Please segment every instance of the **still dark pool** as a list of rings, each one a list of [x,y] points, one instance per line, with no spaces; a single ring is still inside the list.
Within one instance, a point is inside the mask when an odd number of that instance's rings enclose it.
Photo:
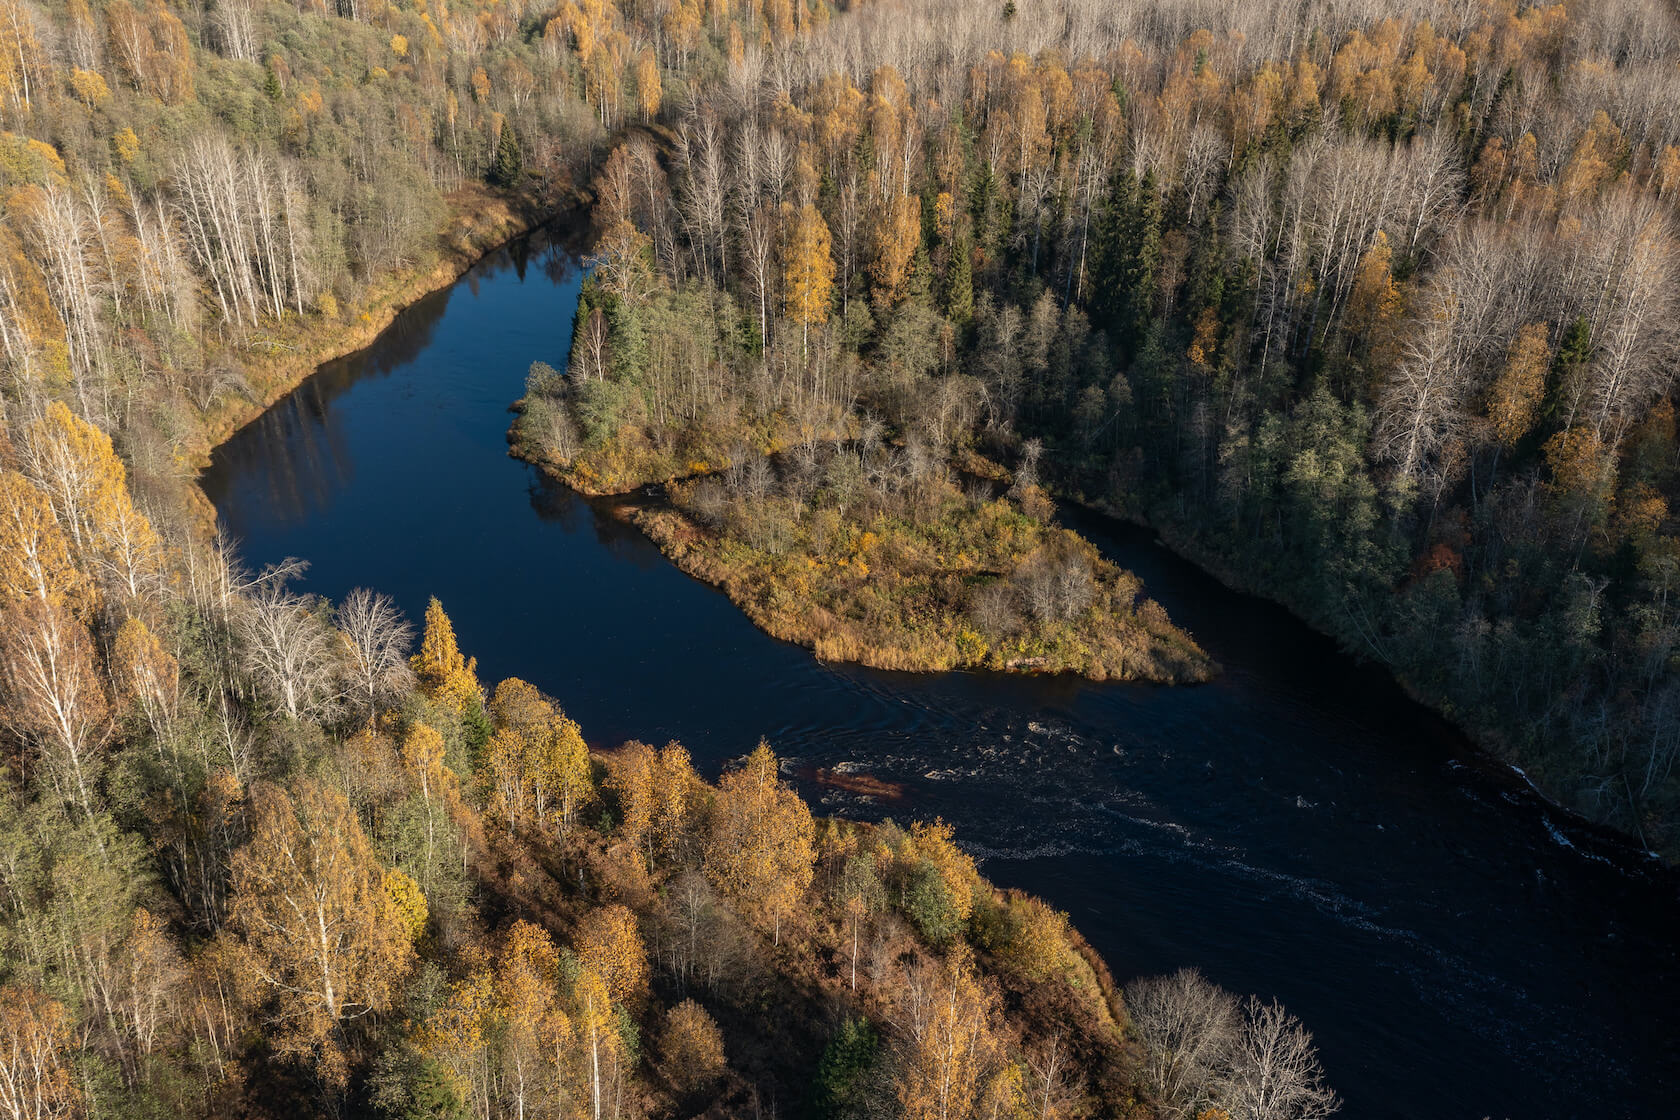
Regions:
[[[1147,588],[1226,668],[1210,686],[1169,688],[971,674],[907,675],[825,664],[756,630],[720,593],[681,574],[631,527],[506,456],[505,430],[531,360],[563,368],[582,275],[567,249],[538,237],[492,254],[452,287],[415,304],[366,352],[328,365],[219,450],[202,484],[252,568],[294,555],[311,563],[303,588],[336,599],[360,584],[389,593],[417,621],[429,596],[439,596],[486,682],[517,674],[556,696],[594,744],[680,739],[710,775],[765,735],[800,773],[858,770],[906,787],[900,803],[878,804],[806,778],[802,792],[833,814],[946,817],[994,881],[1039,893],[1067,912],[1121,978],[1193,965],[1230,989],[1279,998],[1313,1030],[1347,1117],[1606,1117],[1671,1115],[1680,1082],[1680,891],[1672,874],[1541,802],[1517,778],[1480,761],[1456,733],[1273,605],[1228,591],[1133,527],[1067,509],[1063,518],[1145,579]]]

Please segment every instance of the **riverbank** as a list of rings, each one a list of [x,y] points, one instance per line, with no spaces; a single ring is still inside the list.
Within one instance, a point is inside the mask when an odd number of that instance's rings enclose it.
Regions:
[[[316,312],[266,327],[262,335],[248,340],[240,368],[250,391],[220,396],[202,416],[198,440],[187,447],[193,464],[201,469],[208,465],[210,453],[323,365],[366,348],[385,330],[400,312],[423,297],[450,286],[486,254],[550,220],[556,212],[535,206],[530,200],[473,183],[447,196],[451,216],[438,235],[438,258],[428,266],[396,270],[371,283],[353,304],[336,307],[336,314]]]
[[[534,200],[473,182],[448,195],[449,217],[438,233],[436,259],[427,265],[392,271],[365,287],[354,304],[336,306],[334,314],[315,312],[266,325],[261,335],[246,341],[239,364],[243,391],[222,394],[199,416],[199,423],[179,453],[186,464],[198,474],[209,466],[212,452],[328,363],[354,354],[372,345],[402,311],[429,295],[449,287],[489,253],[551,221],[578,201],[569,191],[560,207],[539,206]],[[216,513],[199,485],[185,488],[195,518],[213,532]]]
[[[1064,499],[1096,514],[1138,526],[1152,535],[1161,547],[1231,591],[1273,603],[1310,630],[1334,643],[1344,657],[1373,666],[1411,701],[1463,738],[1473,753],[1462,760],[1498,784],[1534,797],[1553,811],[1568,815],[1574,828],[1595,837],[1604,852],[1617,852],[1630,869],[1643,860],[1655,861],[1671,868],[1680,866],[1680,838],[1663,833],[1656,836],[1628,827],[1625,812],[1617,819],[1584,811],[1550,773],[1498,727],[1466,721],[1457,711],[1370,648],[1351,644],[1325,619],[1289,593],[1261,577],[1240,568],[1204,542],[1192,530],[1168,517],[1155,517],[1076,490]]]

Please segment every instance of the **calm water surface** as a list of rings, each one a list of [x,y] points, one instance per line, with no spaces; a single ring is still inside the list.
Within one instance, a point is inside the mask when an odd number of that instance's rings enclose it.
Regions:
[[[709,774],[766,735],[803,775],[823,766],[856,769],[907,786],[905,802],[887,807],[808,782],[803,791],[831,812],[870,817],[944,815],[997,883],[1028,888],[1066,910],[1121,978],[1193,965],[1229,989],[1278,997],[1310,1026],[1349,1117],[1605,1117],[1672,1115],[1680,1065],[1680,891],[1673,877],[1536,800],[1519,782],[1480,765],[1458,735],[1274,606],[1226,590],[1131,527],[1068,510],[1064,518],[1145,579],[1148,589],[1227,669],[1208,687],[1166,688],[968,674],[920,676],[827,665],[754,629],[721,594],[679,573],[634,529],[506,456],[507,409],[535,358],[563,369],[581,276],[565,249],[528,242],[490,256],[456,285],[413,306],[365,353],[329,365],[219,450],[202,484],[252,567],[295,555],[312,563],[304,588],[336,599],[359,584],[390,592],[415,620],[437,594],[487,683],[518,674],[557,696],[594,743],[680,738]]]

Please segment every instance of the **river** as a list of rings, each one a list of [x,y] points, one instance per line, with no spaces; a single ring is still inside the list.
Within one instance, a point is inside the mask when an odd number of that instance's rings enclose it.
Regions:
[[[1146,531],[1071,509],[1063,517],[1125,566],[1226,669],[1212,685],[1176,688],[978,674],[907,675],[826,663],[758,631],[718,592],[679,573],[633,527],[506,456],[505,430],[531,360],[564,366],[581,276],[568,250],[536,239],[493,253],[455,284],[407,309],[368,351],[328,365],[218,450],[201,483],[251,567],[299,556],[312,565],[301,588],[337,599],[358,584],[389,592],[416,621],[436,594],[487,684],[517,674],[556,696],[593,744],[681,739],[708,775],[768,736],[820,811],[863,817],[945,817],[997,884],[1026,888],[1065,910],[1121,979],[1193,965],[1230,990],[1279,998],[1312,1029],[1346,1117],[1606,1117],[1671,1115],[1680,1080],[1680,881],[1650,859],[1550,807],[1374,670],[1356,665],[1277,606],[1230,591],[1156,544]],[[856,770],[905,786],[898,804],[877,803],[812,780],[818,768]]]

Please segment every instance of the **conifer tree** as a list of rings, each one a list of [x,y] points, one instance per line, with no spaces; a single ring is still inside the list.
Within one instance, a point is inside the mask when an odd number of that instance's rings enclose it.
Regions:
[[[490,177],[492,184],[507,189],[518,187],[523,175],[523,153],[512,122],[504,120],[501,129]]]
[[[482,705],[482,691],[476,676],[476,659],[465,659],[458,648],[452,623],[435,597],[429,601],[425,619],[425,627],[420,651],[411,658],[411,667],[426,694],[462,714],[479,710]]]

